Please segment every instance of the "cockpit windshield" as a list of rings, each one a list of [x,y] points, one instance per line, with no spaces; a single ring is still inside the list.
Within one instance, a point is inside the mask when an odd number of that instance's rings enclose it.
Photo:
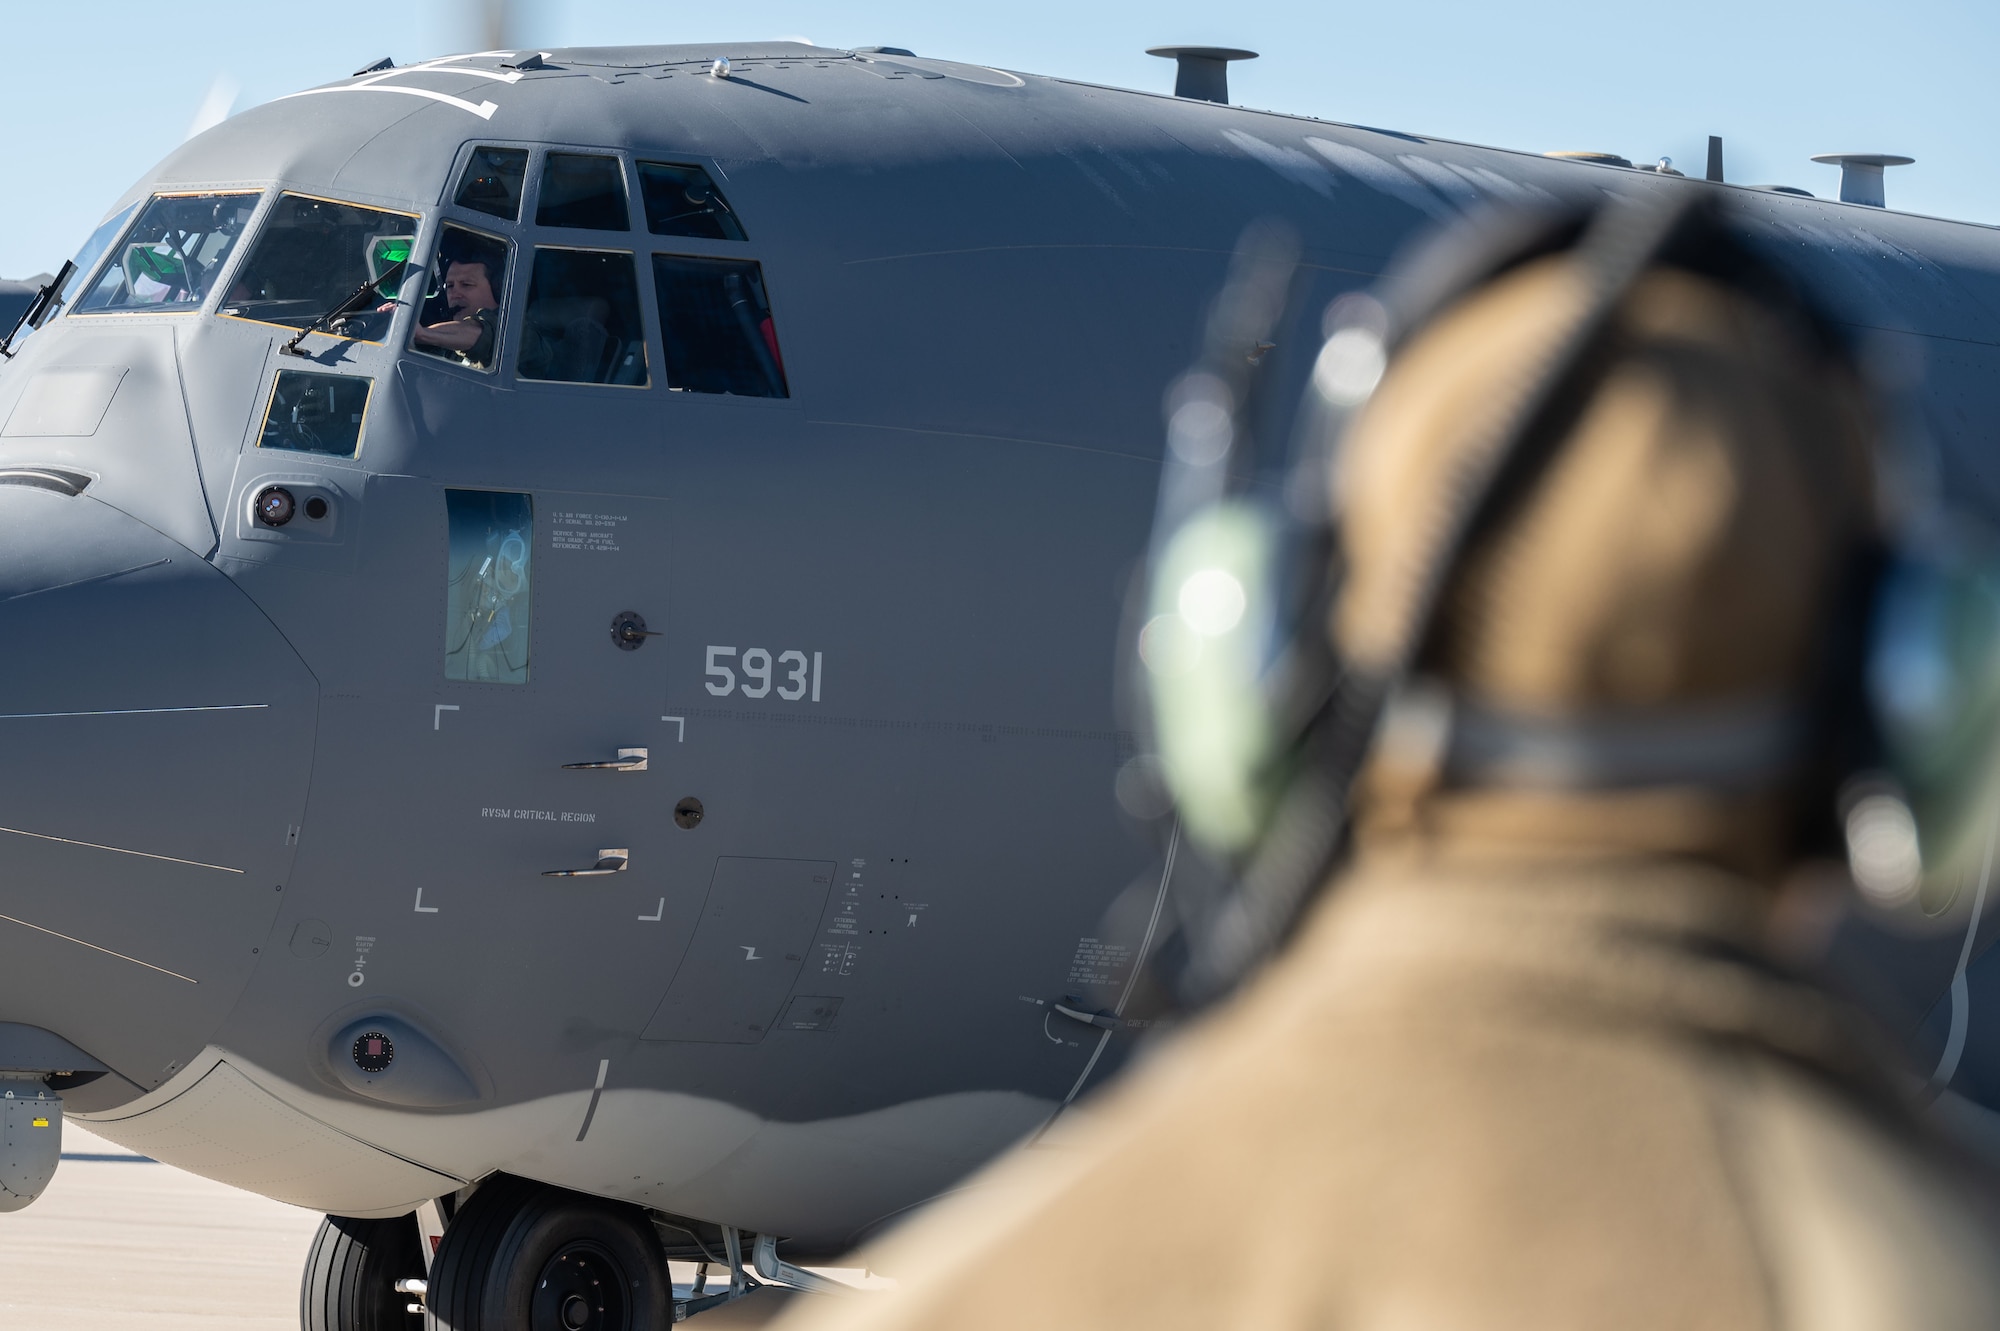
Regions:
[[[415,239],[416,219],[410,215],[288,193],[281,195],[233,281],[220,314],[303,329],[369,282],[382,281],[378,299],[364,302],[329,331],[361,340],[378,340],[387,332]]]
[[[202,303],[256,208],[259,197],[255,192],[154,195],[114,251],[114,259],[76,307],[76,313],[145,312],[194,309]]]

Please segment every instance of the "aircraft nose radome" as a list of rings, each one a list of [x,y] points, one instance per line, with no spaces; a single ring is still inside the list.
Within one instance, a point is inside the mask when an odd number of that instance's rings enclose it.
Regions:
[[[315,724],[316,683],[290,646],[232,583],[186,548],[89,496],[0,483],[0,1020],[44,1027],[92,1054],[141,1089],[155,1086],[202,1048],[247,980],[277,911],[303,811]]]

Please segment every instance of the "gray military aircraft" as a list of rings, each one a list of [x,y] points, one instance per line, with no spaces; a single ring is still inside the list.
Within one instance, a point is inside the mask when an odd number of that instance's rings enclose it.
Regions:
[[[183,145],[126,193],[9,345],[0,372],[0,1032],[0,1186],[21,1206],[46,1183],[62,1118],[193,1172],[329,1214],[305,1272],[309,1327],[385,1327],[419,1304],[438,1327],[648,1326],[704,1307],[850,1245],[1043,1124],[1126,1055],[1137,971],[1187,858],[1161,857],[1113,793],[1134,746],[1112,703],[1120,608],[1153,515],[1162,389],[1185,364],[1244,224],[1276,216],[1302,238],[1311,310],[1371,280],[1414,233],[1480,204],[1708,186],[1608,160],[1558,160],[1220,105],[1227,52],[1178,48],[1183,96],[1152,95],[878,50],[762,44],[479,53],[367,71],[245,112]],[[2000,476],[1984,463],[2000,344],[2000,248],[1989,229],[1779,192],[1745,191],[1754,221],[1861,324],[1928,367],[1921,398],[1947,493],[2000,511]],[[1958,914],[1958,932],[1907,945],[1889,974],[1954,1091],[2000,1106],[2000,1051],[1966,1035],[1995,926]],[[1313,315],[1271,347],[1270,374],[1296,391],[1318,348]],[[667,1258],[703,1263],[694,1286],[669,1284]]]

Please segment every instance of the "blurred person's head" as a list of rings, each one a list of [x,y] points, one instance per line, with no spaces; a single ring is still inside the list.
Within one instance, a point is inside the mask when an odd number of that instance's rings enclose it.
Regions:
[[[1374,296],[1341,298],[1312,376],[1328,463],[1304,504],[1326,515],[1285,534],[1266,503],[1223,477],[1252,474],[1231,440],[1256,440],[1247,387],[1226,350],[1249,335],[1211,325],[1208,356],[1170,395],[1170,465],[1161,507],[1173,523],[1155,546],[1147,627],[1140,640],[1162,767],[1190,839],[1230,866],[1231,886],[1189,916],[1182,994],[1205,1002],[1277,945],[1343,854],[1491,860],[1660,855],[1702,859],[1771,883],[1806,858],[1840,855],[1847,789],[1883,758],[1864,668],[1884,584],[1875,405],[1846,337],[1780,267],[1736,232],[1721,200],[1687,194],[1537,218],[1468,222],[1400,265]],[[1216,315],[1258,305],[1257,264],[1243,258]],[[1189,462],[1184,418],[1201,402],[1224,428]],[[2000,681],[2000,593],[1995,595],[1990,671]],[[1984,733],[2000,736],[2000,682]],[[1283,282],[1263,281],[1267,316]],[[1293,622],[1287,604],[1324,609]]]
[[[1355,799],[1361,849],[1516,855],[1654,852],[1702,856],[1770,876],[1801,850],[1802,801],[1823,801],[1828,729],[1851,722],[1859,578],[1876,541],[1871,419],[1854,369],[1800,308],[1696,266],[1657,261],[1632,280],[1588,341],[1522,455],[1536,459],[1504,479],[1419,610],[1423,563],[1439,559],[1431,517],[1530,380],[1594,300],[1587,255],[1570,248],[1520,262],[1449,301],[1406,341],[1347,435],[1334,475],[1344,577],[1329,628],[1341,661],[1387,666],[1412,613],[1426,615]]]

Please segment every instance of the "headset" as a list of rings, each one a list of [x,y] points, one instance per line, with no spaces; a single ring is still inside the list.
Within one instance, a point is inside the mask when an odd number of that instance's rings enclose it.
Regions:
[[[1832,372],[1865,380],[1852,338],[1777,264],[1746,239],[1719,192],[1695,184],[1547,212],[1478,218],[1435,237],[1392,270],[1373,295],[1349,294],[1333,302],[1296,426],[1289,481],[1277,501],[1256,485],[1262,355],[1292,300],[1297,242],[1270,224],[1247,231],[1210,318],[1200,361],[1170,390],[1160,499],[1127,669],[1153,765],[1185,837],[1223,872],[1220,890],[1181,905],[1181,921],[1148,963],[1185,1009],[1224,996],[1284,941],[1349,849],[1349,799],[1389,707],[1434,638],[1440,600],[1468,552],[1539,483],[1606,367],[1606,328],[1641,275],[1658,265],[1686,269],[1751,295]],[[1853,554],[1807,701],[1818,724],[1795,768],[1805,775],[1799,844],[1844,853],[1863,896],[1885,910],[1919,904],[1934,917],[1955,903],[1976,867],[1981,896],[1993,868],[2000,771],[2000,563],[1989,551],[1895,550],[1865,542]],[[1396,356],[1438,317],[1496,278],[1542,257],[1571,254],[1588,290],[1569,324],[1505,388],[1450,474],[1414,513],[1421,556],[1400,570],[1402,611],[1384,649],[1369,660],[1339,660],[1325,630],[1340,585],[1338,515],[1327,478],[1344,436]]]

